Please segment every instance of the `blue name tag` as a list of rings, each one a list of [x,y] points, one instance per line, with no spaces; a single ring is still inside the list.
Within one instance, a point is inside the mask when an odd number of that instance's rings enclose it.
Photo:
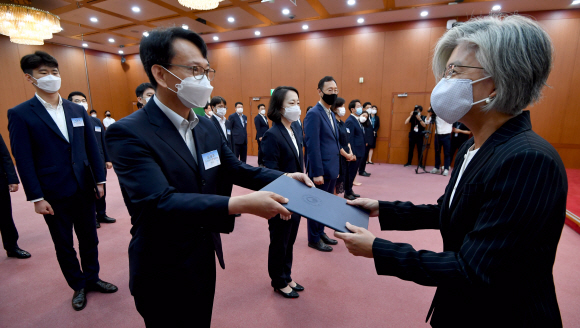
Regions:
[[[227,129],[227,134],[230,135],[231,135],[231,130],[229,129]]]
[[[83,118],[74,118],[70,119],[72,120],[73,127],[84,127],[84,123]]]
[[[203,160],[205,169],[207,170],[217,166],[221,164],[221,163],[217,149],[213,151],[202,154],[202,158]]]
[[[95,126],[95,132],[101,132],[101,127],[97,126]]]
[[[350,129],[348,128],[346,128],[347,133],[350,133]]]

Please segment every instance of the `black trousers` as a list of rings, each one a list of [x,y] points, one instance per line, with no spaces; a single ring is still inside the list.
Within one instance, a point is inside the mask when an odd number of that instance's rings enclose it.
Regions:
[[[263,164],[263,157],[264,155],[262,151],[261,144],[261,142],[258,138],[257,142],[258,146],[258,164],[261,165]]]
[[[435,168],[439,169],[441,165],[441,147],[443,147],[444,153],[444,169],[449,169],[451,161],[451,155],[450,151],[451,147],[451,134],[437,134],[435,140]]]
[[[324,225],[312,220],[308,219],[307,221],[308,233],[308,243],[318,243],[320,239],[320,236],[324,234]],[[330,179],[324,178],[324,183],[321,185],[314,185],[319,189],[323,190],[329,193],[333,193],[335,188],[337,179]]]
[[[78,290],[83,288],[88,284],[96,282],[99,278],[99,272],[100,268],[98,260],[98,238],[96,229],[95,206],[95,199],[91,198],[92,194],[83,193],[77,192],[75,195],[61,200],[48,200],[54,211],[54,215],[43,215],[47,224],[55,247],[57,259],[64,276],[69,286],[74,290]],[[73,227],[79,243],[80,263],[73,245]]]
[[[370,147],[366,146],[365,147],[365,153],[364,158],[360,161],[358,173],[359,172],[360,175],[366,171],[366,164],[367,162],[370,149]]]
[[[0,183],[0,234],[1,232],[3,246],[6,251],[12,251],[18,248],[17,241],[19,237],[18,233],[13,220],[11,204],[11,198],[7,183]]]
[[[237,144],[233,145],[235,146],[234,152],[236,157],[237,158],[244,163],[246,163],[247,155],[247,142],[243,144]]]
[[[301,216],[296,214],[292,214],[291,219],[287,221],[281,219],[279,214],[268,221],[270,236],[270,242],[268,256],[268,272],[271,279],[271,286],[278,289],[286,287],[292,280],[291,275],[291,271],[293,259],[293,248],[300,223]]]
[[[106,184],[103,184],[104,194],[104,196],[99,199],[97,199],[95,203],[96,207],[96,215],[97,219],[102,218],[104,218],[106,214],[106,199],[105,201],[106,193]],[[105,166],[105,178],[107,175],[107,170]]]
[[[412,164],[412,161],[414,153],[414,148],[418,149],[417,150],[419,161],[423,160],[422,159],[422,153],[423,141],[424,139],[423,134],[410,134],[409,137],[409,147],[407,164]]]
[[[345,180],[345,195],[350,195],[354,193],[353,190],[353,183],[356,177],[359,166],[360,168],[360,164],[364,159],[361,157],[357,157],[356,161],[352,161],[348,162],[348,168],[347,166],[348,174],[348,178],[346,182]]]

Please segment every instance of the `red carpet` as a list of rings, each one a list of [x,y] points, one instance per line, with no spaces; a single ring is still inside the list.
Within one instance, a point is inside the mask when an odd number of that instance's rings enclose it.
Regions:
[[[226,270],[218,269],[216,293],[213,315],[213,327],[428,327],[424,322],[435,289],[390,277],[376,276],[372,260],[352,257],[341,242],[331,253],[322,253],[307,247],[306,221],[302,220],[295,248],[293,278],[306,288],[299,299],[289,301],[274,293],[270,285],[267,269],[268,228],[265,219],[243,214],[237,221],[233,234],[223,236]],[[105,225],[99,230],[100,246],[101,279],[117,284],[121,290],[114,294],[89,293],[87,308],[75,313],[70,304],[73,292],[67,285],[60,271],[46,224],[41,216],[34,213],[32,204],[26,202],[22,189],[13,195],[14,216],[20,235],[19,245],[33,254],[29,260],[8,259],[0,252],[0,327],[144,327],[144,323],[136,310],[128,289],[128,250],[130,222],[114,173],[111,169],[108,178],[108,214],[118,220],[116,224]],[[366,166],[372,176],[356,178],[364,184],[354,190],[364,197],[379,197],[386,200],[409,200],[419,203],[435,202],[442,193],[449,178],[428,174],[416,175],[412,168],[404,168],[399,165],[375,165]],[[580,287],[577,274],[580,270],[580,236],[565,225],[559,247],[554,272],[557,294],[565,327],[580,327]],[[381,232],[376,219],[371,221],[370,229],[375,235],[398,242],[409,242],[418,249],[442,250],[441,237],[437,231],[398,232]],[[248,191],[236,187],[233,192],[238,195]],[[256,158],[250,156],[249,161],[255,165]]]
[[[569,188],[568,192],[567,205],[567,209],[576,215],[580,217],[580,169],[566,169],[567,173]]]

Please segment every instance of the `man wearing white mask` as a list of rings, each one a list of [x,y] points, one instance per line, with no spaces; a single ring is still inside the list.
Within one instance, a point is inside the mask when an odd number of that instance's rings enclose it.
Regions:
[[[236,112],[231,114],[228,119],[232,125],[232,133],[235,147],[234,152],[237,158],[244,163],[246,163],[247,153],[247,116],[243,114],[243,104],[240,102],[235,102],[235,108]]]
[[[82,310],[86,305],[86,291],[95,290],[104,293],[112,293],[117,291],[117,287],[99,279],[98,242],[95,213],[95,199],[104,196],[105,173],[102,169],[105,165],[100,156],[97,143],[90,118],[83,107],[61,98],[58,92],[62,83],[56,59],[45,52],[37,51],[33,54],[24,56],[21,60],[21,67],[27,82],[34,86],[36,93],[31,99],[8,110],[9,130],[12,150],[28,201],[33,202],[36,213],[44,215],[55,247],[58,262],[68,284],[74,290],[72,305],[75,310]],[[77,260],[77,255],[73,245],[73,227],[77,236],[81,261]]]
[[[146,82],[139,85],[136,89],[135,93],[136,93],[137,100],[140,104],[141,103],[144,107],[147,103],[155,93],[155,89],[151,83]]]
[[[107,145],[133,224],[129,253],[130,289],[135,301],[136,307],[148,327],[210,327],[216,280],[216,254],[221,267],[225,268],[220,234],[233,231],[236,213],[249,213],[269,219],[279,213],[286,216],[291,214],[280,203],[288,202],[284,197],[270,192],[257,192],[235,197],[221,195],[220,185],[232,183],[253,190],[259,190],[283,174],[279,171],[252,167],[239,161],[228,147],[224,139],[216,136],[221,132],[210,120],[198,117],[192,109],[204,106],[213,89],[210,83],[216,73],[208,64],[206,43],[193,31],[175,27],[149,31],[149,36],[141,38],[140,55],[145,70],[156,91],[155,96],[141,109],[113,124],[106,132]],[[302,173],[286,174],[311,186],[312,182]]]
[[[261,145],[262,138],[264,134],[269,128],[269,124],[268,120],[266,116],[266,106],[263,104],[258,104],[258,115],[255,116],[254,120],[254,124],[256,131],[256,140],[258,144],[258,163],[260,166],[264,166],[263,159],[263,155],[264,155],[262,150]]]
[[[90,114],[91,117],[96,118],[97,118],[97,111],[93,109],[91,109]]]

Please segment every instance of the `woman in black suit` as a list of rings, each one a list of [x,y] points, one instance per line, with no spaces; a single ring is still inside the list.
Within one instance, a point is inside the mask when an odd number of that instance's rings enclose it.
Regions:
[[[373,137],[370,143],[369,144],[369,152],[367,160],[367,164],[373,164],[372,159],[373,153],[376,146],[376,140],[378,135],[378,131],[380,127],[380,120],[378,116],[377,115],[378,109],[376,105],[375,105],[370,109],[369,116],[369,122],[373,129]]]
[[[288,173],[304,172],[303,147],[303,137],[299,129],[291,123],[300,119],[300,112],[298,91],[292,87],[281,86],[276,88],[272,94],[269,105],[267,116],[273,123],[272,127],[262,136],[262,145],[264,156],[263,160],[265,167]],[[299,297],[298,291],[303,291],[304,287],[294,282],[291,276],[291,272],[293,257],[293,246],[296,239],[301,217],[295,213],[287,217],[278,215],[272,218],[268,222],[270,234],[270,242],[268,258],[268,270],[272,287],[283,296],[287,298],[295,298]]]
[[[343,193],[345,192],[344,185],[348,178],[347,162],[350,161],[356,160],[356,158],[352,152],[349,141],[349,132],[341,118],[345,115],[346,111],[344,106],[345,104],[345,99],[338,97],[331,109],[335,116],[338,132],[339,130],[340,156],[339,176],[336,183],[335,191],[335,195]]]
[[[364,130],[365,150],[365,157],[361,161],[359,169],[359,175],[366,176],[370,176],[370,174],[366,172],[366,168],[367,160],[369,155],[370,147],[371,143],[374,143],[374,131],[372,126],[369,120],[370,115],[368,111],[363,111],[359,118],[359,121]]]

